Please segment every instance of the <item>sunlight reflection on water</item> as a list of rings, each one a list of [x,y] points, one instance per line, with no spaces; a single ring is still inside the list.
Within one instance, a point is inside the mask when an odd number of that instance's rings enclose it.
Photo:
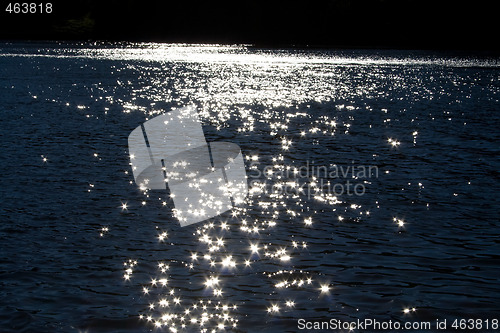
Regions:
[[[143,329],[188,330],[295,331],[297,318],[342,318],[371,317],[404,319],[418,314],[428,317],[460,313],[467,302],[460,295],[465,284],[473,280],[478,294],[471,302],[489,312],[497,297],[491,293],[496,276],[492,270],[494,237],[495,210],[482,205],[489,194],[471,190],[475,184],[490,184],[494,178],[495,134],[484,115],[498,108],[498,60],[381,51],[374,55],[361,51],[328,51],[258,50],[243,46],[145,44],[8,47],[0,48],[0,61],[11,64],[0,68],[5,77],[23,76],[4,86],[6,119],[36,119],[31,129],[41,127],[41,145],[22,150],[41,163],[35,172],[53,172],[58,185],[65,169],[70,184],[78,174],[82,189],[71,203],[82,220],[85,236],[93,229],[99,240],[85,246],[103,250],[98,256],[110,267],[118,265],[120,278],[107,280],[105,289],[116,294],[107,309],[120,319],[129,314],[128,305]],[[137,189],[129,165],[125,140],[130,131],[145,121],[173,108],[191,104],[197,105],[207,139],[234,142],[241,146],[249,176],[250,194],[242,206],[212,220],[181,229],[172,215],[172,202],[167,192]],[[345,187],[347,182],[363,185],[363,196],[331,191],[338,182]],[[352,171],[354,166],[377,166],[376,177]],[[30,98],[24,110],[13,97],[18,88]],[[77,146],[84,165],[66,165],[72,161]],[[483,258],[470,251],[480,241],[485,249]],[[479,158],[487,162],[472,172],[468,166]],[[65,195],[59,194],[45,207],[66,201]],[[465,216],[477,226],[463,233]],[[464,269],[478,264],[481,259],[484,270]],[[75,283],[78,287],[93,283],[83,278]],[[101,314],[83,316],[83,325]],[[312,172],[324,166],[328,174]],[[5,142],[18,142],[15,134]],[[4,121],[6,137],[9,123]],[[41,173],[39,179],[51,178]]]

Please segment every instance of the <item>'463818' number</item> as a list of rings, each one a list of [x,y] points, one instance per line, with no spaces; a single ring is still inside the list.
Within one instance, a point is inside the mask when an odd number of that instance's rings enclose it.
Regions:
[[[41,14],[45,13],[49,14],[52,13],[53,9],[52,3],[8,3],[8,4],[5,10],[7,12],[10,14],[35,14],[39,13]]]

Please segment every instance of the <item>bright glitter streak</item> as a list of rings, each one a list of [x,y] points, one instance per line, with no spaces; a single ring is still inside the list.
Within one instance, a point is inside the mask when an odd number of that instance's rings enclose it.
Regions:
[[[207,279],[204,284],[208,287],[212,287],[218,285],[219,281],[220,280],[216,277],[211,277]]]
[[[290,261],[291,257],[289,255],[285,254],[286,255],[281,256],[280,260],[283,261]]]
[[[329,285],[327,284],[323,284],[325,285],[321,285],[320,289],[321,293],[328,293],[330,289]]]
[[[400,145],[400,142],[394,139],[390,138],[388,139],[388,143],[392,145],[392,147],[396,147]]]
[[[232,256],[227,256],[221,263],[223,267],[234,267],[236,266],[236,262],[232,259]]]
[[[404,220],[396,218],[393,218],[393,220],[398,226],[399,227],[404,227],[405,223]]]
[[[278,305],[276,304],[273,305],[267,309],[267,312],[272,313],[276,313],[280,311],[280,309]]]

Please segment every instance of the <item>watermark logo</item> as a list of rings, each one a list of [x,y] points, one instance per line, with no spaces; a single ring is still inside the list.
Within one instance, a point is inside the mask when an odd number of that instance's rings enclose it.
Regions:
[[[305,196],[309,199],[315,199],[323,201],[327,200],[335,202],[339,196],[364,196],[366,189],[366,184],[371,184],[371,180],[378,178],[379,172],[378,167],[373,165],[357,165],[352,162],[351,165],[338,165],[334,164],[317,166],[313,162],[307,161],[305,165],[297,167],[289,165],[285,166],[280,164],[268,165],[262,168],[259,162],[252,160],[249,166],[250,187],[249,191],[251,195],[257,195],[266,194],[272,196],[284,197]]]
[[[248,193],[248,187],[246,171],[241,151],[237,144],[226,142],[206,142],[202,127],[195,107],[190,106],[171,111],[147,121],[132,131],[128,139],[130,160],[135,182],[142,190],[156,190],[169,188],[174,205],[174,213],[182,227],[206,220],[226,212],[244,201]]]

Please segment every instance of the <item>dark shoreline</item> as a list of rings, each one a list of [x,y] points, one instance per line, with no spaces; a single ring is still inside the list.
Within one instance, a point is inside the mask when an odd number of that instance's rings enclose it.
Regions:
[[[131,0],[125,3],[114,1],[76,0],[70,3],[53,1],[53,13],[18,14],[9,13],[0,7],[0,40],[48,40],[117,42],[116,41],[231,45],[236,44],[249,44],[261,48],[352,49],[449,50],[482,51],[500,54],[500,44],[496,43],[495,33],[497,29],[495,10],[490,3],[478,0],[471,4],[465,5],[447,1],[409,0],[403,3],[395,0],[318,0],[307,3],[283,4],[270,1],[237,4],[230,6],[219,2],[201,3],[166,3],[150,0]]]
[[[386,52],[395,51],[414,52],[418,53],[422,52],[445,56],[473,56],[483,58],[493,58],[500,57],[500,49],[480,49],[440,48],[434,47],[422,48],[394,46],[374,45],[370,46],[362,45],[316,45],[298,44],[294,45],[286,44],[276,44],[258,43],[254,44],[246,43],[232,43],[182,42],[139,40],[98,40],[58,39],[0,39],[0,44],[52,44],[69,45],[73,47],[93,44],[95,47],[107,45],[121,46],[125,47],[129,46],[133,46],[137,47],[137,44],[146,44],[151,43],[156,44],[189,45],[207,45],[230,46],[238,46],[245,47],[251,50],[302,50],[306,51],[313,50],[319,51],[323,50],[328,51],[346,51],[350,50],[363,52],[364,51],[379,51]]]

